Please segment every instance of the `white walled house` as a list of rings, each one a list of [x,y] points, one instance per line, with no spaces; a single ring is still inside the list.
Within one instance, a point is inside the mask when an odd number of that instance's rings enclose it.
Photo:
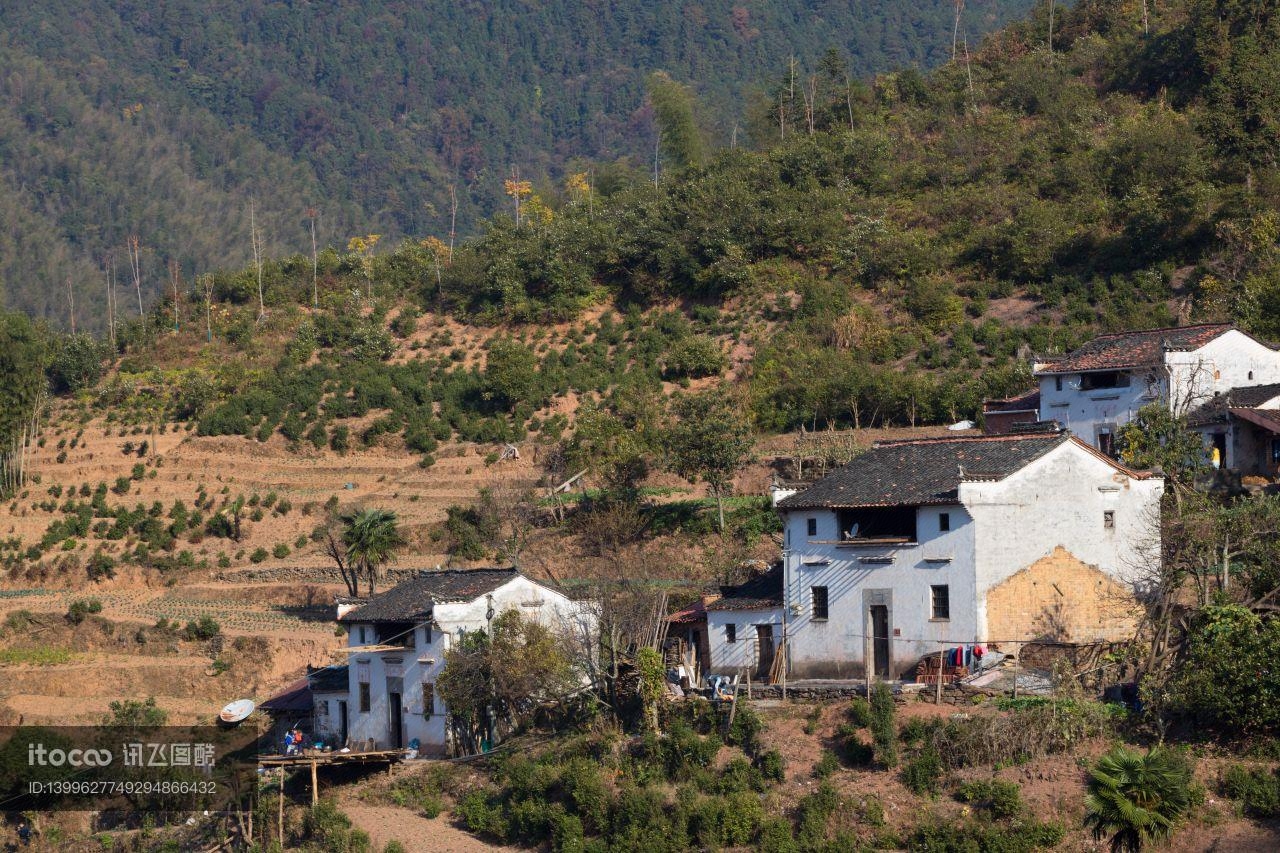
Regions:
[[[785,637],[791,678],[861,678],[868,653],[878,676],[892,679],[908,673],[922,656],[959,644],[1044,640],[1088,642],[1126,638],[1134,625],[1133,588],[1151,546],[1159,543],[1158,512],[1163,480],[1125,468],[1065,432],[916,440],[879,444],[818,483],[778,502],[785,534],[782,567],[706,606],[713,673],[761,666],[756,639],[767,628],[778,643]]]
[[[308,679],[312,701],[312,733],[320,741],[340,746],[347,742],[350,722],[349,691],[349,667],[344,665],[321,668],[309,673]]]
[[[1202,435],[1207,446],[1219,446],[1222,467],[1233,470],[1244,476],[1280,480],[1280,383],[1236,388],[1215,395],[1186,416],[1188,427]]]
[[[1212,324],[1102,335],[1061,358],[1037,361],[1033,371],[1039,383],[1039,420],[1055,421],[1108,455],[1114,455],[1114,436],[1119,426],[1129,422],[1140,408],[1155,402],[1165,403],[1176,414],[1185,415],[1214,396],[1232,388],[1280,382],[1280,352],[1228,324]]]
[[[490,621],[510,609],[565,635],[569,640],[583,640],[594,635],[595,616],[587,606],[512,569],[424,571],[359,605],[339,605],[338,620],[348,628],[347,734],[352,743],[361,747],[371,739],[378,749],[404,748],[416,739],[423,754],[444,754],[448,745],[447,710],[433,688],[444,665],[445,652],[466,633],[487,629]]]

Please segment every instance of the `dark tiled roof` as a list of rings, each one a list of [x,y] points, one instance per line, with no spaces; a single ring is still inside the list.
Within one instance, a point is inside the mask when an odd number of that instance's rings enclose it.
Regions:
[[[1232,408],[1230,411],[1233,416],[1261,427],[1274,434],[1280,434],[1280,411],[1274,410],[1250,408]]]
[[[1002,479],[1070,439],[1066,432],[1048,434],[1012,435],[933,439],[879,444],[808,489],[781,501],[778,507],[784,510],[823,507],[908,506],[955,503],[961,479]]]
[[[1280,384],[1235,387],[1224,393],[1216,395],[1188,413],[1187,421],[1190,426],[1201,426],[1227,422],[1227,409],[1242,408],[1253,409],[1280,395]]]
[[[752,610],[765,609],[782,606],[782,597],[783,575],[781,562],[763,573],[741,585],[721,587],[721,597],[706,605],[706,610]]]
[[[349,665],[340,665],[321,668],[310,673],[308,677],[312,692],[337,692],[346,691],[349,686]]]
[[[1272,384],[1240,387],[1234,388],[1227,392],[1230,396],[1230,403],[1231,407],[1256,408],[1280,395],[1280,383]]]
[[[313,702],[310,688],[307,678],[302,678],[292,683],[285,689],[259,704],[257,708],[270,713],[311,713]]]
[[[1117,333],[1101,335],[1061,358],[1046,363],[1037,371],[1037,375],[1069,373],[1137,367],[1162,364],[1164,350],[1189,351],[1198,349],[1234,327],[1229,324],[1207,324],[1202,325]]]
[[[372,598],[365,604],[346,613],[341,619],[345,622],[412,621],[428,617],[435,602],[469,601],[491,592],[520,574],[515,568],[500,569],[481,569],[428,571],[402,581],[391,589]]]
[[[1008,412],[1038,411],[1040,402],[1040,392],[1038,388],[1019,395],[1003,399],[983,400],[983,407],[984,414]]]

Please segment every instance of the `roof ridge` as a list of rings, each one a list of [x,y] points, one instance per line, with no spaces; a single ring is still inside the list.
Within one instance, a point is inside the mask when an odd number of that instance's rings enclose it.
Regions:
[[[1190,330],[1216,328],[1230,329],[1237,328],[1231,323],[1201,323],[1182,326],[1170,326],[1147,329],[1137,329],[1099,334],[1090,340],[1094,341],[1107,338],[1114,338],[1163,332],[1177,332]]]
[[[875,449],[900,446],[967,442],[984,443],[993,443],[1013,441],[1060,439],[1067,434],[1065,430],[1060,430],[1055,432],[1033,433],[992,434],[956,436],[942,436],[887,440],[873,443],[870,448]]]

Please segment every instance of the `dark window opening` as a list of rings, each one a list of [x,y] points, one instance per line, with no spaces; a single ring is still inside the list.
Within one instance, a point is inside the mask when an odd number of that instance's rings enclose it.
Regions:
[[[1055,390],[1059,392],[1063,390],[1063,376],[1055,376]]]
[[[936,619],[949,619],[949,585],[933,585],[931,588],[931,618]]]
[[[950,517],[949,513],[939,513],[939,532],[946,532],[951,530]]]
[[[410,622],[390,622],[377,624],[376,629],[378,638],[377,642],[381,645],[391,645],[411,649],[415,647],[415,625]]]
[[[1104,513],[1104,529],[1109,530],[1113,530],[1115,526],[1115,512],[1112,510],[1106,510]]]
[[[888,507],[839,510],[838,517],[841,539],[899,539],[911,542],[916,541],[917,529],[917,507]]]
[[[1099,451],[1110,458],[1115,456],[1115,448],[1114,435],[1109,432],[1102,432],[1097,435],[1097,446]]]
[[[434,684],[431,682],[424,682],[422,686],[423,694],[423,712],[425,718],[429,718],[435,713],[434,694]]]
[[[1104,371],[1102,372],[1082,374],[1080,385],[1082,391],[1123,388],[1131,387],[1131,376],[1128,372],[1114,371]]]
[[[812,618],[816,620],[824,620],[828,619],[828,588],[825,586],[815,586],[811,588],[812,598]]]
[[[727,644],[736,642],[736,624],[732,623],[727,623],[725,626],[725,636]]]
[[[358,686],[359,688],[359,711],[362,713],[369,713],[371,702],[370,699],[370,686],[368,682],[360,682]]]
[[[807,535],[811,537],[817,535],[817,518],[807,518]]]

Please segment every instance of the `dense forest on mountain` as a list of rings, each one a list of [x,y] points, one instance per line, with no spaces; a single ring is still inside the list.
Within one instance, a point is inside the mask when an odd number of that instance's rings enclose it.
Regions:
[[[1044,7],[928,76],[905,70],[857,85],[837,52],[799,74],[780,68],[772,91],[783,108],[748,117],[756,147],[718,148],[699,131],[697,95],[665,75],[647,81],[661,132],[661,171],[612,166],[572,173],[562,185],[507,184],[509,208],[453,250],[436,238],[321,253],[315,267],[306,255],[264,262],[263,268],[215,273],[178,290],[189,345],[234,358],[202,359],[199,403],[171,403],[206,432],[267,436],[280,427],[290,438],[332,443],[333,420],[389,408],[374,435],[397,432],[425,452],[448,435],[479,441],[507,440],[564,420],[534,416],[547,402],[567,394],[605,397],[615,416],[635,420],[638,402],[668,393],[669,384],[727,375],[762,431],[821,426],[938,423],[976,415],[981,399],[1025,387],[1025,353],[1067,348],[1102,330],[1227,318],[1264,337],[1280,337],[1280,223],[1274,137],[1275,12],[1205,0],[1163,5],[1144,22],[1141,3],[1094,0],[1068,9]],[[484,367],[453,351],[443,330],[428,339],[426,359],[379,370],[396,349],[392,334],[413,335],[417,311],[428,310],[503,330]],[[153,342],[171,323],[171,303],[113,337],[126,375],[165,364]],[[561,335],[539,325],[577,320],[590,308],[597,318]],[[47,351],[82,359],[85,348],[58,344]],[[279,362],[265,373],[245,368],[244,358]],[[735,347],[742,366],[726,374]],[[63,377],[56,387],[84,387]]]
[[[97,0],[88,3],[6,4],[0,11],[0,217],[0,280],[6,305],[44,316],[65,317],[67,276],[79,287],[82,306],[104,301],[106,254],[115,251],[121,271],[127,237],[140,236],[148,294],[162,291],[170,259],[185,273],[246,262],[252,257],[248,207],[254,200],[264,243],[274,255],[299,250],[310,243],[309,208],[317,209],[321,242],[342,246],[353,234],[418,235],[449,232],[456,197],[458,232],[466,234],[500,202],[504,178],[514,169],[535,182],[558,177],[571,160],[652,162],[654,137],[644,78],[656,68],[696,86],[707,132],[718,142],[747,141],[746,129],[737,131],[746,97],[770,68],[811,66],[829,46],[848,56],[854,78],[900,66],[933,66],[951,56],[953,5],[948,2],[738,2],[478,3],[414,4],[378,0],[357,4],[182,2],[161,4]],[[986,0],[968,5],[960,32],[975,38],[1028,6],[1028,0]]]

